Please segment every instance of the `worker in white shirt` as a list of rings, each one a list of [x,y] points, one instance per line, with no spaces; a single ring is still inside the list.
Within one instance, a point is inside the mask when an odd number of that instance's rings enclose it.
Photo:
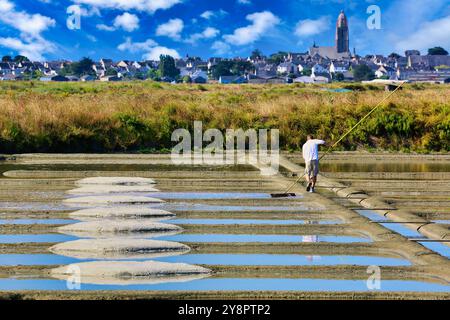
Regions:
[[[317,180],[317,176],[319,172],[319,164],[318,145],[324,145],[326,141],[314,139],[312,135],[307,135],[307,142],[303,145],[302,149],[303,157],[305,161],[305,174],[307,185],[306,191],[313,193]]]

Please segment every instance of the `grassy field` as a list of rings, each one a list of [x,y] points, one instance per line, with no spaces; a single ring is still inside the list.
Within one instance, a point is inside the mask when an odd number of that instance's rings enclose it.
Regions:
[[[0,153],[32,152],[105,152],[136,151],[140,152],[167,151],[172,147],[171,136],[173,130],[179,128],[191,129],[195,120],[202,121],[204,130],[211,128],[225,129],[230,128],[280,128],[280,145],[285,150],[299,150],[306,134],[310,133],[329,141],[335,140],[381,100],[385,93],[382,86],[350,84],[314,85],[195,85],[173,85],[147,81],[120,83],[68,83],[0,82]],[[357,149],[414,152],[450,151],[450,87],[446,85],[414,85],[408,85],[379,110],[340,146],[340,150],[353,150]],[[330,90],[344,87],[354,91],[343,93]]]

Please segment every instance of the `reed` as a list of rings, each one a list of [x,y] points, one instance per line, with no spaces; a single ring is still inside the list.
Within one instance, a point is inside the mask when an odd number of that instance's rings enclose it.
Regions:
[[[286,150],[298,150],[309,132],[326,140],[333,141],[354,124],[386,94],[380,86],[352,84],[339,84],[306,86],[298,84],[290,85],[194,85],[182,84],[174,85],[144,81],[117,83],[68,83],[0,82],[0,153],[33,152],[85,152],[154,151],[166,150],[172,147],[171,134],[174,129],[181,128],[192,129],[194,120],[203,121],[204,129],[211,128],[225,129],[230,128],[280,128],[280,146]],[[379,110],[339,147],[343,150],[368,149],[423,152],[450,151],[450,91],[448,85],[421,85],[408,85]],[[333,92],[329,90],[344,87],[354,90],[348,93]]]

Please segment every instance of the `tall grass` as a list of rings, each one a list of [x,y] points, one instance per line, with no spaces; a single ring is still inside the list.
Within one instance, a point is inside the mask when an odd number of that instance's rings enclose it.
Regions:
[[[286,85],[173,85],[147,81],[126,83],[66,83],[0,82],[0,153],[25,152],[96,152],[158,150],[172,147],[171,134],[174,129],[181,128],[192,129],[194,120],[203,121],[204,129],[213,128],[223,129],[232,128],[280,128],[280,145],[287,150],[298,150],[309,132],[328,141],[335,140],[381,100],[385,93],[381,87],[357,85],[352,93],[337,93],[323,90],[342,86],[336,84],[323,86]],[[421,85],[420,89],[410,86],[399,92],[341,145],[340,149],[353,150],[360,148],[425,152],[436,151],[450,151],[450,91],[448,86],[434,85]]]

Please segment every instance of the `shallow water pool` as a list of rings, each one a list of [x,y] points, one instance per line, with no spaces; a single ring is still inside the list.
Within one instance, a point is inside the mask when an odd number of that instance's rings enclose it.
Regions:
[[[329,255],[310,255],[288,254],[185,254],[181,255],[155,258],[154,260],[166,262],[175,262],[195,264],[226,265],[264,265],[279,266],[286,265],[290,266],[303,265],[367,265],[390,266],[406,266],[411,265],[408,260],[396,258],[369,256]],[[4,266],[27,265],[62,265],[95,260],[91,259],[79,259],[52,254],[0,254],[0,265]],[[147,259],[132,259],[135,260],[149,260]]]
[[[241,225],[297,225],[295,224],[302,225],[310,222],[314,222],[311,224],[338,224],[341,222],[338,220],[317,220],[313,221],[309,220],[275,220],[253,219],[172,219],[164,221],[167,223],[178,224],[187,224],[210,225],[232,225],[236,224]]]
[[[12,219],[10,220],[0,220],[0,225],[5,224],[29,225],[36,224],[71,224],[76,223],[81,221],[70,219]]]
[[[289,290],[296,291],[370,291],[365,280],[341,280],[319,279],[292,279],[250,278],[207,278],[185,282],[178,282],[158,284],[142,285],[103,285],[81,284],[81,290],[187,290],[191,291],[212,290],[246,290],[259,291],[268,290],[285,291]],[[67,283],[63,280],[47,280],[41,279],[37,280],[29,279],[0,279],[0,290],[67,290]],[[416,281],[392,280],[381,280],[381,286],[379,291],[400,291],[404,292],[408,291],[425,292],[450,292],[450,286],[446,285]]]
[[[155,238],[153,239],[183,242],[223,242],[227,243],[232,242],[274,242],[278,243],[283,242],[332,242],[341,243],[364,242],[371,242],[371,240],[367,238],[350,236],[314,235],[305,235],[301,236],[293,235],[266,235],[244,234],[179,234],[175,235],[165,236]]]
[[[21,243],[36,243],[51,242],[49,243],[63,242],[80,239],[77,237],[68,235],[58,234],[21,234],[19,235],[0,235],[0,243],[6,244]]]

